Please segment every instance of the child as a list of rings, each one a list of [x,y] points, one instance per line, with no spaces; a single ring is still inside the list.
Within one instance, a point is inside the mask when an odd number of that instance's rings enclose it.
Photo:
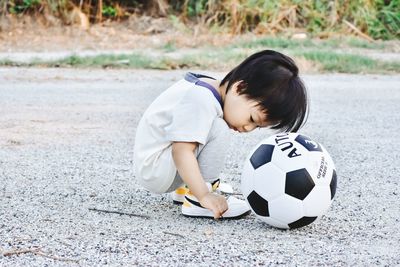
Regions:
[[[208,76],[190,73],[162,93],[146,110],[137,127],[134,152],[134,160],[136,175],[141,185],[150,191],[158,193],[173,192],[177,201],[180,193],[184,195],[182,209],[182,213],[187,216],[216,218],[240,218],[250,212],[246,202],[233,197],[226,198],[216,193],[219,183],[218,176],[224,165],[224,160],[229,144],[229,129],[239,132],[249,132],[259,127],[268,127],[285,131],[297,131],[304,123],[307,112],[307,98],[306,89],[298,75],[298,69],[292,59],[276,51],[265,50],[252,55],[231,71],[220,81]]]

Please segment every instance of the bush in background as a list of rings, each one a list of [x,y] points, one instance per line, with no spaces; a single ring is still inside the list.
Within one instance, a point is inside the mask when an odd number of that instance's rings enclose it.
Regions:
[[[375,39],[398,39],[400,35],[400,0],[279,0],[266,1],[262,0],[143,0],[45,0],[0,0],[0,14],[15,16],[31,15],[36,16],[50,16],[58,18],[66,24],[72,23],[69,18],[71,13],[78,12],[86,17],[90,23],[99,23],[105,20],[122,20],[132,15],[149,15],[155,17],[170,17],[174,19],[178,18],[182,23],[189,24],[195,23],[207,27],[216,27],[234,34],[249,32],[272,34],[298,31],[303,30],[317,37],[327,37],[336,32],[347,32],[349,28],[358,31]]]

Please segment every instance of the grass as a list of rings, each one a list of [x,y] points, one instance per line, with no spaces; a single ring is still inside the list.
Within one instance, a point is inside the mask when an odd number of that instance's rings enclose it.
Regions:
[[[257,39],[252,41],[248,41],[240,42],[239,43],[232,46],[232,47],[237,48],[257,48],[261,47],[278,48],[287,48],[308,47],[313,47],[317,46],[312,41],[308,39],[303,41],[301,40],[291,40],[287,38],[280,37],[276,38],[271,37],[267,37],[265,38]]]
[[[92,68],[125,68],[169,70],[174,69],[199,69],[228,70],[235,66],[250,54],[263,49],[275,49],[311,64],[305,64],[314,68],[307,71],[316,72],[365,73],[400,73],[400,61],[385,62],[362,55],[347,53],[343,53],[348,47],[356,47],[355,51],[360,48],[379,51],[387,51],[385,43],[370,43],[359,39],[351,38],[332,39],[320,41],[310,39],[302,40],[292,40],[279,37],[277,38],[263,38],[241,42],[223,47],[203,47],[179,53],[179,49],[173,41],[152,50],[148,53],[140,52],[129,54],[105,54],[94,56],[82,57],[75,55],[55,61],[47,61],[35,60],[29,63],[19,63],[8,60],[0,61],[0,66],[34,66],[57,67]],[[168,53],[175,52],[173,56]]]
[[[8,59],[4,59],[6,60],[0,60],[0,66],[7,66],[5,67],[12,66],[20,66],[21,64],[19,64]],[[24,65],[25,65],[27,64],[22,64]]]
[[[154,63],[151,59],[145,56],[139,54],[133,53],[135,54],[130,54],[112,55],[108,54],[88,57],[80,57],[76,55],[71,56],[66,58],[62,60],[49,62],[43,62],[44,64],[52,67],[57,66],[87,67],[96,67],[100,66],[103,67],[124,67],[122,66],[133,68],[151,68]]]
[[[308,51],[310,52],[297,52],[296,56],[305,58],[307,60],[318,63],[322,66],[322,70],[328,72],[355,73],[373,73],[400,72],[400,62],[386,62],[359,55],[334,53],[336,52]]]
[[[163,57],[159,58],[135,54],[119,55],[101,55],[90,57],[85,57],[71,56],[61,60],[48,62],[38,61],[27,64],[14,63],[10,61],[1,61],[0,65],[5,66],[30,66],[63,67],[86,68],[90,67],[117,68],[154,69],[166,70],[177,69],[187,69],[191,68],[223,70],[228,69],[241,62],[244,58],[250,54],[244,51],[224,51],[216,52],[204,51],[199,53],[176,58]],[[304,52],[292,52],[295,58],[303,58],[308,61],[312,62],[321,67],[320,71],[325,72],[356,73],[400,73],[400,62],[385,62],[358,55],[346,54],[341,54],[333,52],[310,51]]]
[[[282,48],[295,49],[300,47],[303,48],[331,48],[350,47],[354,48],[375,49],[385,49],[386,45],[381,42],[371,42],[356,38],[352,37],[340,38],[332,38],[325,40],[320,40],[318,41],[310,39],[300,40],[292,40],[288,38],[284,37],[267,37],[249,41],[240,42],[231,46],[231,47],[236,48],[257,48],[261,47],[278,48]]]
[[[173,52],[177,50],[176,44],[172,41],[167,42],[165,45],[164,44],[161,48],[166,52]]]

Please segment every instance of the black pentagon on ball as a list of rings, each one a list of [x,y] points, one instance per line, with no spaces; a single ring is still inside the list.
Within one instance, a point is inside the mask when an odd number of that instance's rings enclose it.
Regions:
[[[309,151],[317,151],[322,152],[321,146],[316,142],[314,141],[310,138],[306,136],[300,134],[295,138],[295,142],[296,141],[299,143]]]
[[[268,201],[266,200],[254,191],[252,191],[247,198],[248,201],[250,205],[253,210],[257,215],[267,217],[269,216]]]
[[[292,223],[288,224],[289,228],[292,229],[299,228],[307,225],[310,224],[318,218],[316,217],[302,217],[302,218]]]
[[[334,197],[336,192],[337,182],[337,177],[336,172],[334,169],[333,172],[332,178],[330,183],[331,199],[331,201]]]
[[[274,145],[263,144],[259,146],[253,154],[250,159],[250,161],[254,169],[256,169],[265,164],[271,161],[272,156],[274,148]]]
[[[311,191],[314,188],[315,184],[308,172],[305,168],[301,169],[300,169],[286,173],[285,188],[285,193],[291,196],[301,200],[304,200],[306,197]]]

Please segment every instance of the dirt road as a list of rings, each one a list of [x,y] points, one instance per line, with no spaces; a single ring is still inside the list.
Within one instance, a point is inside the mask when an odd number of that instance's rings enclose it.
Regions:
[[[174,205],[167,195],[154,195],[141,188],[136,182],[132,163],[135,128],[145,107],[170,84],[182,77],[183,71],[95,70],[0,68],[0,250],[0,266],[82,265],[87,266],[106,264],[113,266],[141,265],[246,266],[261,264],[270,265],[323,265],[336,266],[359,265],[400,265],[400,257],[398,251],[400,236],[398,229],[400,209],[399,201],[400,123],[400,76],[312,75],[303,77],[310,91],[311,110],[308,122],[301,131],[322,143],[331,154],[336,164],[338,175],[338,190],[331,209],[319,222],[297,230],[283,231],[272,228],[258,221],[253,215],[239,221],[218,221],[186,218],[180,215],[179,207]],[[232,184],[238,192],[242,162],[252,146],[273,132],[266,130],[261,130],[248,134],[235,134],[221,179]],[[119,215],[93,211],[92,208],[124,212],[141,216]]]

